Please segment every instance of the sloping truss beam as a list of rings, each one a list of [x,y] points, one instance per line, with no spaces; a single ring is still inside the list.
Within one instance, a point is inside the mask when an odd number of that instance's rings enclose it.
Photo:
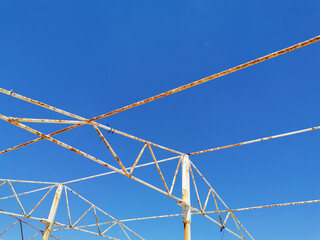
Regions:
[[[100,127],[112,132],[132,139],[138,141],[149,144],[164,150],[179,154],[183,154],[181,152],[168,148],[162,146],[135,136],[126,133],[102,124],[94,122],[66,111],[57,108],[30,98],[28,98],[23,96],[4,89],[0,87],[0,92],[28,102],[45,108],[65,115],[71,117],[81,120],[81,121],[60,120],[46,119],[41,119],[19,118],[9,118],[13,121],[22,122],[45,123],[55,123],[59,124],[63,123],[70,124],[77,123],[76,125],[57,131],[53,133],[49,134],[49,136],[54,136],[72,129],[76,126],[87,125],[92,125]],[[0,154],[6,153],[14,150],[31,144],[45,139],[40,137],[40,138],[35,139],[2,151],[1,150]]]
[[[63,227],[63,230],[68,230],[72,229],[88,233],[106,238],[113,239],[118,239],[104,234],[113,227],[118,224],[129,240],[130,238],[125,229],[126,229],[141,239],[143,239],[142,237],[133,231],[118,220],[95,205],[67,186],[63,185],[65,193],[66,202],[68,213],[68,223],[54,222],[54,226]],[[85,202],[90,205],[90,208],[79,218],[72,222],[71,218],[71,214],[69,202],[68,192],[73,194]],[[47,220],[43,218],[39,218],[31,215],[33,212],[48,195],[51,190],[59,185],[50,186],[49,192],[48,190],[41,199],[30,212],[29,214],[26,214],[24,210],[22,214],[17,213],[13,213],[2,210],[0,210],[0,214],[5,214],[18,219],[18,217],[23,218],[40,221],[45,224],[47,223]],[[92,224],[88,226],[84,226],[80,227],[76,226],[93,208],[95,217],[96,223]],[[112,221],[106,230],[102,231],[100,229],[102,224],[99,223],[97,214],[98,210],[100,214],[102,214],[110,218]],[[23,195],[30,194],[36,191],[30,191],[22,193],[13,195],[20,206],[23,210],[23,206],[17,197],[17,195]],[[96,226],[98,231],[96,232],[83,229],[91,226]],[[10,179],[3,182],[12,186]],[[10,198],[13,196],[9,196],[0,199],[1,200]],[[43,234],[43,230],[37,229]],[[13,186],[12,188],[12,192],[15,193]],[[14,227],[10,226],[9,228]],[[8,231],[8,229],[4,231]]]

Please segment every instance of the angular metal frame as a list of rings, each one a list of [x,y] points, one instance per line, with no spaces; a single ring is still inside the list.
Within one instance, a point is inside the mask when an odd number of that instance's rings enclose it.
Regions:
[[[245,68],[292,51],[316,42],[320,41],[320,35],[306,41],[267,55],[221,72],[160,94],[112,111],[90,119],[85,118],[54,107],[44,103],[34,100],[4,89],[0,88],[0,92],[25,101],[59,113],[77,120],[43,119],[8,117],[0,113],[0,119],[1,119],[38,136],[36,139],[1,151],[0,155],[45,139],[74,152],[112,170],[105,173],[73,180],[63,183],[42,182],[22,180],[1,179],[0,188],[7,183],[11,188],[13,195],[0,198],[0,200],[11,198],[15,198],[23,214],[0,211],[0,214],[6,214],[16,218],[21,217],[42,221],[43,219],[30,216],[34,211],[55,187],[59,186],[63,186],[67,205],[68,219],[68,224],[54,222],[54,226],[61,227],[51,231],[58,231],[70,229],[86,232],[100,236],[113,239],[112,237],[104,235],[107,231],[117,224],[119,225],[128,239],[130,238],[125,230],[126,229],[142,239],[142,238],[122,223],[123,222],[178,216],[184,216],[184,224],[190,224],[191,220],[191,215],[200,214],[240,239],[245,239],[242,230],[252,239],[251,235],[236,217],[234,212],[256,209],[300,204],[311,203],[318,203],[320,200],[315,200],[253,207],[237,209],[230,209],[224,202],[205,178],[192,162],[188,160],[190,167],[186,167],[185,158],[190,156],[258,142],[287,136],[291,135],[320,129],[320,126],[305,129],[239,143],[195,152],[187,154],[171,149],[115,129],[95,121],[178,92]],[[68,184],[111,174],[118,173],[144,185],[178,201],[178,204],[183,208],[185,213],[121,220],[117,220],[66,186]],[[55,135],[74,129],[83,125],[92,125],[93,127],[117,162],[120,168],[114,166],[67,144],[54,138]],[[131,167],[126,167],[117,155],[103,134],[101,128],[144,143],[142,149]],[[162,181],[164,189],[159,188],[134,176],[133,173],[136,168],[149,166],[154,164]],[[68,199],[68,191],[76,195],[92,206],[78,219],[72,225],[71,214]],[[48,189],[40,201],[38,201],[34,208],[27,214],[19,198],[19,196],[39,191],[45,190]],[[49,134],[45,134],[22,123],[27,123],[70,124],[71,126]],[[175,160],[178,159],[176,170],[173,176],[170,190],[166,181],[159,164],[163,162]],[[48,184],[49,186],[17,194],[11,182],[22,182]],[[93,232],[82,229],[88,226],[76,226],[83,217],[93,209],[96,221],[92,226],[97,226],[97,232]],[[209,187],[208,193],[204,203],[200,199],[194,174],[197,173]],[[192,180],[199,206],[199,210],[190,204],[190,195],[184,195],[190,185],[190,174]],[[182,197],[176,196],[172,194],[180,167],[181,167],[183,188]],[[178,155],[177,156],[161,160],[157,160],[152,148],[155,147]],[[147,146],[154,161],[145,164],[137,165]],[[227,221],[231,215],[240,235],[235,233],[226,227]],[[99,211],[112,218],[114,221],[100,223],[96,212]],[[206,211],[207,205],[211,195],[216,208],[214,211]],[[208,214],[217,214],[219,222],[210,217]],[[223,204],[226,209],[219,209],[218,205],[218,201]],[[100,226],[110,224],[106,230],[102,231]],[[185,239],[191,239],[190,232],[188,229]],[[221,213],[228,212],[223,221]]]

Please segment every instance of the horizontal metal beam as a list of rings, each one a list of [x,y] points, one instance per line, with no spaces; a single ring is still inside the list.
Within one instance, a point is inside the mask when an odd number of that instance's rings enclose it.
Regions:
[[[296,131],[280,134],[262,138],[260,138],[252,140],[234,144],[209,149],[195,152],[190,153],[187,155],[194,155],[201,154],[214,151],[230,148],[240,146],[249,144],[253,143],[262,142],[262,141],[274,139],[292,135],[303,133],[320,129],[320,126],[315,126],[317,127],[308,128]]]

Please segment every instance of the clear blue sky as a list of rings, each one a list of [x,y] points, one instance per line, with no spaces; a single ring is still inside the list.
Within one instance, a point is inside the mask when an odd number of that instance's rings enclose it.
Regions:
[[[0,87],[47,103],[87,118],[92,117],[190,82],[319,35],[320,25],[320,4],[318,0],[292,1],[223,1],[219,0],[151,1],[16,1],[0,1]],[[316,43],[277,58],[100,121],[115,128],[186,153],[319,125],[320,111],[319,77],[320,45]],[[224,200],[231,208],[316,199],[320,198],[319,130],[289,137],[196,156],[191,158]],[[0,156],[0,178],[40,180],[60,182],[103,172],[107,169],[85,158],[49,142],[43,141]],[[69,186],[118,219],[176,213],[182,211],[175,201],[122,176],[113,175]],[[319,240],[320,204],[314,204],[243,212],[236,214],[255,239],[298,239]],[[183,229],[181,218],[135,222],[127,225],[147,239],[182,239]],[[85,126],[56,137],[61,140],[115,165],[93,128]],[[8,116],[62,119],[66,117],[0,94],[0,113]],[[35,136],[5,122],[0,121],[0,150],[31,140]],[[104,132],[117,153],[127,167],[132,164],[142,145]],[[193,217],[192,228],[192,239],[221,239],[219,228],[203,217]],[[151,167],[136,172],[138,176],[152,183],[160,184],[155,168]],[[63,239],[100,239],[72,231],[56,234]],[[33,128],[48,133],[66,126],[29,124]],[[0,209],[18,209],[12,202],[0,202]],[[0,216],[0,231],[13,220]],[[175,165],[170,163],[161,165],[164,172],[171,173]],[[201,197],[204,201],[207,188],[199,183]],[[74,215],[81,215],[85,209],[73,209]],[[44,210],[37,213],[39,217],[46,217],[48,213]],[[19,239],[9,234],[2,239]],[[223,239],[236,239],[226,233]],[[32,199],[21,199],[31,205]],[[171,174],[167,181],[171,183]]]

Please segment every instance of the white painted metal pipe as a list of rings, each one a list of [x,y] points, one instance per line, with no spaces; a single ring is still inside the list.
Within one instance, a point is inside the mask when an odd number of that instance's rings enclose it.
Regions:
[[[182,171],[182,197],[183,201],[182,205],[183,211],[184,234],[184,240],[191,240],[191,213],[190,192],[190,164],[189,157],[188,155],[184,155],[183,154],[181,163]]]
[[[46,227],[42,240],[47,240],[49,239],[52,227],[53,227],[54,221],[56,214],[59,203],[63,188],[63,185],[61,184],[59,184],[57,188],[53,202],[51,208],[49,215],[47,220],[48,224]]]

